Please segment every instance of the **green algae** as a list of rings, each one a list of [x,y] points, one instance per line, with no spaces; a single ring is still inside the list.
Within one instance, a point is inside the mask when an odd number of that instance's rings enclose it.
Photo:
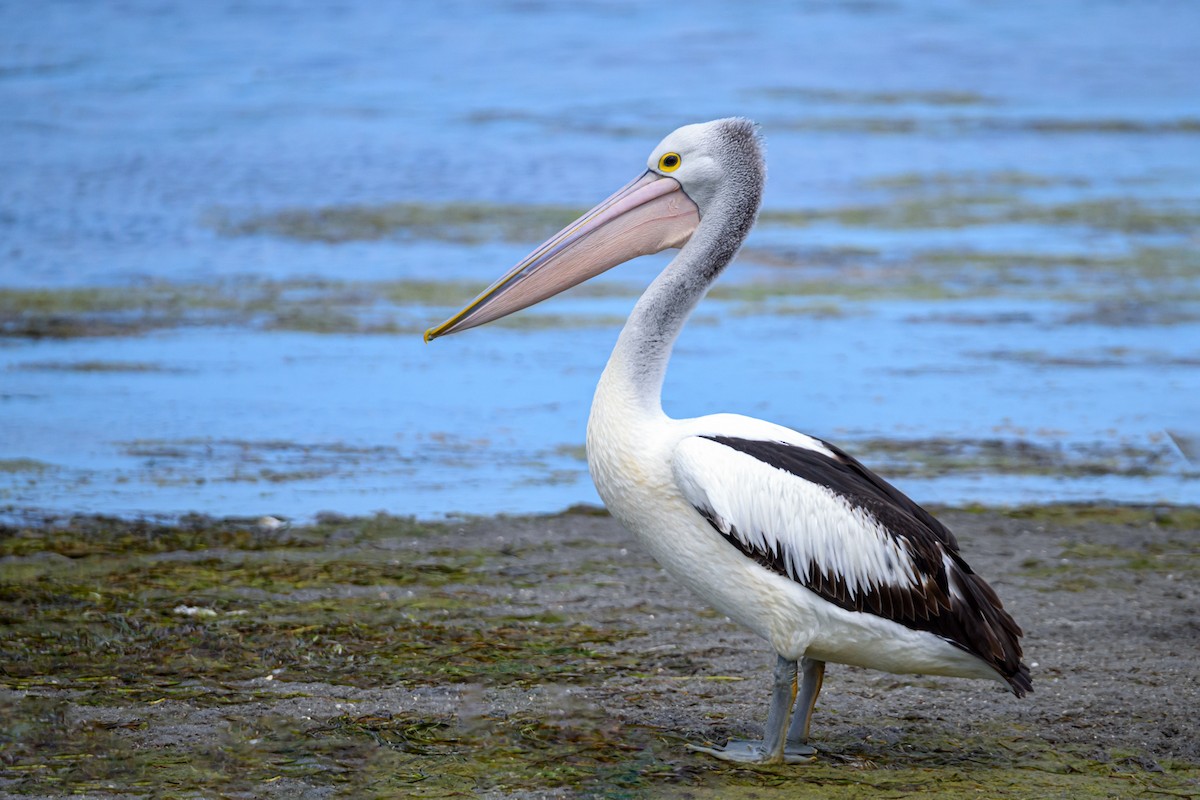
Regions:
[[[102,360],[87,360],[70,362],[54,361],[25,362],[18,365],[18,369],[30,371],[101,373],[177,373],[181,370],[149,362]]]
[[[202,515],[185,515],[171,522],[148,519],[128,520],[102,516],[82,516],[64,519],[50,519],[24,524],[0,525],[0,556],[24,556],[47,553],[78,559],[86,556],[117,555],[137,556],[175,552],[192,552],[220,548],[251,552],[280,548],[294,550],[322,547],[332,539],[349,544],[360,544],[382,538],[419,536],[430,528],[410,518],[381,515],[365,518],[344,519],[334,516],[303,527],[262,525],[259,521],[233,518],[213,518]]]
[[[71,691],[74,702],[109,707],[138,699],[148,702],[167,699],[206,704],[212,694],[221,706],[254,700],[254,688],[240,683],[270,676],[275,686],[297,681],[361,687],[473,684],[493,685],[526,684],[550,680],[593,681],[622,669],[623,660],[595,648],[627,634],[577,622],[552,625],[518,619],[482,626],[465,624],[465,607],[477,608],[485,599],[459,593],[440,606],[395,600],[343,598],[310,602],[246,603],[247,613],[185,617],[166,608],[103,612],[90,608],[84,622],[73,622],[70,615],[43,615],[39,631],[6,619],[12,637],[2,646],[5,659],[14,659],[0,679],[12,689]],[[450,622],[431,621],[449,607],[459,612]],[[38,596],[38,604],[64,603],[62,594]]]
[[[1170,120],[1152,121],[1123,118],[1091,119],[1060,119],[1044,118],[1031,120],[1027,124],[1030,129],[1038,133],[1051,134],[1066,134],[1089,133],[1143,135],[1192,134],[1200,133],[1200,118],[1189,117]]]
[[[839,298],[850,301],[929,300],[1031,295],[1071,302],[1101,303],[1093,312],[1080,312],[1079,321],[1112,319],[1117,324],[1176,324],[1193,320],[1197,314],[1188,304],[1200,301],[1192,282],[1200,263],[1193,247],[1140,246],[1123,255],[1058,255],[939,249],[918,252],[899,259],[865,248],[802,249],[757,245],[742,251],[740,261],[774,268],[772,279],[717,284],[710,294],[713,299],[739,302],[735,314],[837,315],[832,304],[762,304],[773,297]],[[157,330],[196,327],[231,327],[325,335],[417,336],[434,322],[466,304],[482,287],[478,282],[421,280],[367,282],[290,280],[272,281],[229,280],[208,284],[155,283],[136,287],[67,288],[55,290],[0,290],[0,337],[65,338],[138,335]],[[618,326],[623,314],[590,310],[586,313],[525,313],[496,323],[520,330]],[[74,362],[33,361],[14,364],[14,369],[87,373],[172,373],[180,370],[172,365],[97,359]],[[906,224],[954,224],[962,210],[900,203],[885,213]],[[603,281],[574,287],[567,296],[578,299],[633,298],[640,293],[643,284]],[[765,225],[814,224],[830,212],[785,212],[766,210],[762,217]],[[1130,217],[1125,223],[1155,227],[1191,224],[1190,217],[1156,217],[1152,214],[1141,221]],[[857,218],[862,224],[887,224],[868,207],[844,215],[843,223]]]
[[[1071,225],[1130,234],[1173,232],[1183,233],[1195,229],[1200,222],[1200,212],[1194,206],[1177,203],[1153,203],[1121,198],[1087,200],[1065,203],[1032,203],[1009,194],[952,192],[932,194],[902,195],[880,204],[821,209],[764,209],[759,218],[761,225],[778,227],[806,227],[821,223],[833,223],[850,228],[911,229],[959,229],[978,226],[1015,224],[1053,226]]]
[[[263,330],[323,334],[381,335],[420,335],[429,325],[433,317],[463,305],[483,287],[471,281],[402,280],[381,282],[289,281],[229,281],[210,284],[158,284],[134,289],[114,287],[49,290],[0,290],[0,336],[28,338],[68,338],[135,335],[163,329],[192,327],[239,326]],[[16,366],[20,369],[86,372],[178,372],[168,365],[96,360],[84,362],[32,362]],[[499,322],[513,328],[582,327],[614,324],[618,317],[605,314],[527,315]],[[622,284],[602,283],[577,287],[570,295],[578,298],[635,297],[640,288]]]
[[[571,459],[580,462],[586,462],[587,456],[585,444],[564,444],[557,445],[552,452],[554,455]]]
[[[1074,527],[1096,524],[1104,524],[1137,527],[1150,526],[1167,530],[1200,531],[1200,508],[1194,506],[1102,504],[1050,504],[1025,506],[1004,510],[1004,514],[1016,519],[1028,520],[1048,525]]]
[[[1026,252],[1007,252],[964,250],[934,250],[922,252],[920,259],[928,264],[991,269],[1001,269],[1009,267],[1034,268],[1041,270],[1069,268],[1091,273],[1099,271],[1110,277],[1118,274],[1133,275],[1145,279],[1159,279],[1194,275],[1200,264],[1200,255],[1192,247],[1138,247],[1123,255],[1045,254]]]
[[[181,296],[169,291],[165,297],[158,291],[143,288],[123,289],[81,287],[56,289],[0,289],[0,314],[42,314],[46,315],[124,311],[153,306],[179,304]]]
[[[546,330],[565,330],[583,328],[619,328],[625,323],[625,317],[617,314],[589,314],[585,313],[561,314],[540,312],[513,315],[496,321],[494,325],[515,330],[535,331]],[[703,318],[699,324],[704,324]]]
[[[817,759],[805,765],[746,768],[689,754],[678,732],[624,721],[598,705],[563,694],[546,709],[489,713],[461,704],[457,713],[344,711],[311,717],[276,711],[287,699],[303,702],[321,687],[536,687],[603,683],[613,677],[646,680],[645,657],[618,646],[643,632],[539,607],[488,607],[532,551],[515,543],[486,548],[456,537],[406,556],[409,541],[441,541],[463,523],[429,524],[387,516],[353,519],[329,515],[311,526],[281,526],[193,517],[175,524],[91,518],[0,528],[0,627],[0,686],[16,692],[0,697],[0,780],[15,794],[114,793],[191,796],[260,794],[269,785],[293,794],[319,787],[344,797],[434,797],[543,792],[594,798],[753,797],[875,798],[880,797],[1114,798],[1143,795],[1197,796],[1200,765],[1156,761],[1144,751],[1055,742],[1011,723],[976,724],[968,734],[947,734],[937,723],[880,718],[866,728],[822,738]],[[1195,542],[1173,540],[1147,547],[1066,542],[1061,557],[1091,567],[1166,570],[1197,555]],[[1019,518],[1200,528],[1198,509],[1062,507],[1011,510]],[[176,707],[220,709],[217,735],[155,741],[155,731]],[[683,660],[663,680],[693,681],[696,667]],[[590,576],[597,565],[585,558],[574,567]],[[86,708],[115,712],[94,719]]]
[[[1026,133],[1041,136],[1065,135],[1140,136],[1194,135],[1200,132],[1200,119],[1190,116],[1153,120],[1124,117],[1073,117],[1001,116],[978,112],[986,107],[998,105],[1000,100],[973,92],[945,91],[886,92],[854,92],[786,87],[755,90],[755,94],[802,105],[834,105],[878,109],[878,113],[868,116],[809,114],[798,117],[778,117],[767,122],[771,129],[812,132],[850,132],[868,134],[942,134],[965,135],[985,133],[1001,134]],[[911,113],[908,109],[941,109],[943,114]]]
[[[388,237],[401,237],[468,244],[496,241],[524,242],[544,239],[579,216],[584,209],[559,206],[529,206],[463,202],[436,204],[417,202],[398,202],[374,206],[364,205],[310,209],[289,209],[235,219],[228,211],[213,212],[209,221],[219,234],[230,236],[269,235],[298,240],[330,243],[377,240]]]
[[[525,713],[501,719],[481,718],[464,724],[461,720],[410,715],[344,715],[305,725],[281,718],[250,719],[231,712],[220,737],[188,748],[145,749],[133,747],[117,731],[100,726],[74,728],[68,724],[64,703],[26,701],[15,710],[28,721],[10,742],[0,741],[7,758],[0,774],[21,789],[54,788],[64,791],[110,791],[114,787],[182,792],[254,792],[273,782],[290,779],[333,788],[343,797],[441,797],[518,788],[571,788],[586,796],[615,796],[614,791],[643,789],[647,777],[670,777],[679,771],[639,753],[640,745],[655,746],[654,731],[602,725],[591,719],[550,723]]]
[[[936,477],[948,474],[1043,475],[1075,478],[1106,475],[1145,476],[1173,472],[1179,470],[1179,456],[1164,442],[1154,447],[1129,443],[1095,444],[1066,446],[1058,443],[1041,443],[1019,439],[948,439],[936,438],[914,439],[874,439],[855,441],[854,448],[859,457],[888,477]]]
[[[435,306],[460,307],[479,294],[486,287],[478,282],[458,280],[438,281],[412,279],[372,284],[374,294],[397,304],[410,304],[420,306]],[[619,298],[637,297],[644,287],[639,284],[608,281],[581,284],[571,289],[565,296],[580,298]]]
[[[478,588],[512,583],[498,551],[465,548],[433,552],[419,558],[405,557],[395,546],[430,529],[409,520],[379,517],[281,530],[234,521],[189,521],[180,527],[103,519],[78,520],[63,526],[0,529],[6,559],[0,562],[0,621],[7,633],[0,645],[0,683],[17,690],[46,685],[79,693],[78,701],[102,705],[136,697],[196,697],[215,690],[231,703],[229,684],[270,674],[285,682],[293,676],[359,686],[451,682],[507,683],[554,675],[580,680],[619,668],[619,658],[598,653],[592,648],[638,633],[566,619],[551,627],[542,611],[490,620],[477,609],[487,605]]]
[[[25,458],[6,458],[0,460],[0,473],[41,473],[54,468],[53,465],[35,459]]]
[[[310,748],[310,753],[303,752],[300,732],[278,719],[247,720],[233,716],[219,735],[188,748],[139,748],[120,735],[124,726],[71,725],[64,702],[27,696],[12,711],[27,722],[7,737],[0,734],[0,750],[5,757],[0,773],[9,783],[7,788],[21,793],[55,791],[67,794],[128,792],[138,796],[190,797],[199,796],[245,796],[281,780],[322,778],[321,783],[336,785],[345,781],[346,766],[325,761],[338,753]]]
[[[777,227],[804,227],[828,222],[851,228],[914,229],[956,229],[983,225],[1026,224],[1049,226],[1076,225],[1127,233],[1184,232],[1195,228],[1200,216],[1195,206],[1179,203],[1153,202],[1122,198],[1105,198],[1054,203],[1034,203],[1012,192],[1017,189],[1040,188],[1036,177],[1017,173],[1000,173],[990,176],[973,176],[971,181],[938,174],[921,183],[911,175],[885,181],[880,187],[892,189],[895,195],[880,203],[816,209],[764,208],[759,217],[760,224]],[[268,235],[301,241],[337,243],[386,239],[445,241],[469,245],[492,241],[535,242],[547,237],[576,218],[583,209],[573,207],[471,203],[434,204],[407,202],[381,205],[291,209],[251,216],[235,221],[227,215],[217,217],[214,226],[220,234],[230,236]],[[872,123],[883,129],[905,130],[910,123],[903,120],[879,120]]]
[[[999,170],[990,172],[903,172],[869,180],[864,183],[865,188],[884,189],[896,191],[961,191],[968,189],[976,190],[981,187],[1032,188],[1044,188],[1063,185],[1076,186],[1086,185],[1080,179],[1054,177],[1014,170]]]
[[[1050,353],[1040,350],[997,350],[984,353],[973,353],[972,355],[998,361],[1009,361],[1044,367],[1108,368],[1129,366],[1178,367],[1200,367],[1200,356],[1177,355],[1155,350],[1136,349],[1116,346],[1083,351],[1076,351],[1069,354]]]
[[[238,292],[227,286],[156,284],[136,287],[98,287],[26,290],[0,289],[0,335],[28,338],[71,338],[93,336],[135,335],[152,330],[179,326],[202,315],[209,320],[233,313],[244,314],[258,302],[257,298],[238,298]]]
[[[1064,539],[1057,557],[1049,560],[1027,559],[1020,565],[1022,574],[1037,581],[1036,588],[1044,592],[1057,591],[1076,592],[1089,590],[1100,585],[1132,591],[1137,589],[1144,574],[1152,573],[1185,583],[1200,580],[1200,542],[1194,534],[1200,530],[1200,507],[1159,505],[1151,506],[1098,504],[1055,504],[1043,506],[1028,506],[1004,510],[1005,516],[1046,527],[1052,527],[1069,531],[1085,526],[1110,525],[1133,531],[1151,529],[1171,532],[1171,537],[1143,543],[1103,544],[1072,538]]]
[[[801,101],[826,104],[865,105],[912,105],[956,107],[993,105],[997,103],[996,99],[972,91],[950,90],[872,92],[798,87],[767,87],[751,91],[752,95],[783,100]]]
[[[374,748],[379,759],[405,768],[388,771],[396,776],[384,790],[414,797],[440,796],[440,792],[468,787],[476,791],[502,791],[506,789],[570,789],[575,796],[618,797],[645,790],[660,780],[691,773],[661,760],[668,737],[653,728],[616,723],[591,709],[574,709],[550,719],[522,712],[501,718],[483,717],[469,720],[423,717],[412,715],[337,718],[315,733],[320,737],[347,737]]]
[[[1117,231],[1129,234],[1174,231],[1183,232],[1194,229],[1200,221],[1200,214],[1195,207],[1177,203],[1149,203],[1127,199],[1099,199],[1080,202],[1021,206],[1005,210],[1004,217],[1006,222],[1052,225],[1078,225],[1097,229]]]
[[[977,297],[984,293],[968,289],[960,289],[917,275],[905,275],[892,280],[882,279],[871,282],[863,280],[847,281],[834,279],[784,280],[761,284],[718,284],[708,294],[714,300],[735,301],[745,304],[755,304],[783,297],[835,297],[853,301],[865,301],[882,299],[907,300],[947,300],[965,297]]]
[[[77,287],[54,289],[0,289],[0,336],[15,336],[29,338],[70,338],[88,336],[133,335],[160,328],[177,326],[200,313],[236,312],[253,306],[257,298],[241,299],[231,285],[173,284],[162,282],[128,287]]]
[[[802,303],[769,301],[764,299],[760,301],[747,301],[734,306],[730,313],[736,317],[780,316],[791,317],[805,317],[815,319],[837,319],[845,317],[850,313],[841,305],[831,302],[816,302]]]
[[[406,334],[417,334],[421,329],[420,323],[403,324],[391,319],[379,321],[365,321],[350,313],[334,309],[293,308],[284,310],[274,315],[265,325],[266,329],[271,330],[327,334],[389,335]]]
[[[63,703],[27,698],[15,709],[26,722],[0,744],[6,758],[0,772],[17,790],[54,787],[63,791],[165,789],[174,791],[247,792],[284,779],[329,787],[344,797],[392,797],[503,796],[511,792],[555,791],[582,798],[775,798],[796,797],[859,799],[883,797],[1116,798],[1145,795],[1195,797],[1198,770],[1186,765],[1161,765],[1139,753],[1113,752],[1098,758],[1027,735],[978,734],[962,739],[940,736],[923,726],[899,737],[872,736],[829,742],[814,761],[804,765],[746,768],[685,754],[682,741],[658,728],[620,723],[593,709],[571,708],[551,717],[520,712],[500,717],[445,717],[410,713],[337,716],[306,724],[279,717],[250,718],[231,712],[220,736],[189,748],[136,748],[121,734],[140,724],[71,726]]]
[[[1069,322],[1123,325],[1170,325],[1186,323],[1197,317],[1194,305],[1200,298],[1193,284],[1200,258],[1192,247],[1137,247],[1122,255],[1065,254],[1061,255],[952,249],[923,250],[898,258],[870,252],[838,254],[798,250],[794,247],[750,247],[738,257],[744,261],[778,268],[778,278],[741,284],[718,284],[710,294],[716,299],[755,301],[774,296],[825,296],[857,301],[884,300],[947,300],[996,297],[1017,297],[1092,305],[1071,314]],[[954,321],[954,317],[937,316],[931,318]]]
[[[818,266],[829,268],[847,267],[864,262],[876,261],[885,254],[878,248],[852,246],[830,247],[798,247],[794,246],[774,247],[749,244],[738,252],[737,260],[770,267],[789,268],[807,266],[811,267]]]
[[[1083,592],[1102,585],[1109,589],[1138,590],[1145,574],[1154,574],[1172,581],[1183,580],[1189,582],[1200,579],[1200,544],[1194,540],[1174,539],[1133,547],[1106,545],[1070,541],[1065,542],[1057,558],[1049,561],[1030,559],[1021,564],[1021,574],[1036,581],[1035,588],[1043,592]]]
[[[403,447],[391,445],[358,445],[341,442],[312,442],[271,439],[254,440],[206,437],[187,437],[176,439],[149,438],[114,442],[123,455],[140,460],[133,477],[160,486],[183,486],[206,483],[219,484],[289,483],[352,476],[366,470],[394,475],[404,480],[425,465],[470,466],[472,454],[491,445],[488,439],[462,437],[432,430],[418,436],[428,451],[417,457]],[[536,474],[534,480],[547,483],[578,480],[578,473],[553,472],[551,461],[567,455],[553,447],[532,453],[529,457],[512,456],[511,466]]]

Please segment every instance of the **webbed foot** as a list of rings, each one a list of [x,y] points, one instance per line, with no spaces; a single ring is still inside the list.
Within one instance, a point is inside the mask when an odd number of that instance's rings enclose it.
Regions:
[[[747,764],[779,764],[783,763],[794,764],[811,762],[814,758],[816,749],[808,745],[790,744],[785,747],[782,753],[771,754],[763,741],[747,740],[730,740],[724,747],[705,747],[691,744],[687,746],[689,750],[706,754],[725,761]]]

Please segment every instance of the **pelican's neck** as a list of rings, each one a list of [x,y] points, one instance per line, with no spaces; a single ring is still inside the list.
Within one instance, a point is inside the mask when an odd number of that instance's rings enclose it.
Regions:
[[[667,366],[674,344],[688,317],[704,295],[716,273],[706,277],[700,270],[701,262],[684,248],[641,296],[621,332],[601,379],[601,385],[617,389],[626,402],[632,401],[642,412],[657,415],[661,414],[661,393]]]
[[[754,180],[734,183],[712,199],[709,209],[688,242],[639,299],[623,329],[601,379],[596,401],[604,394],[615,394],[644,414],[662,416],[661,392],[672,348],[687,319],[713,282],[733,258],[752,227],[761,197],[762,180],[760,174],[751,176]]]

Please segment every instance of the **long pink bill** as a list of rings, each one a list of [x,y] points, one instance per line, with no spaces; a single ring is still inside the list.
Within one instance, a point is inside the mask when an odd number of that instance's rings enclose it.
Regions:
[[[635,257],[684,245],[699,223],[699,210],[675,179],[647,171],[544,243],[450,319],[425,332],[425,341],[485,324],[540,302]]]

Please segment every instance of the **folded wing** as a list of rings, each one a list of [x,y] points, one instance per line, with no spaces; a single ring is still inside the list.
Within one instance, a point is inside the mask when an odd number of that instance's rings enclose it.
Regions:
[[[791,579],[844,610],[872,614],[916,630],[927,631],[984,660],[1005,677],[1018,697],[1032,688],[1027,667],[1021,661],[1020,630],[993,590],[960,556],[957,543],[950,531],[916,503],[835,446],[806,436],[783,441],[712,434],[685,438],[674,451],[673,470],[682,494],[732,546],[765,568]]]

